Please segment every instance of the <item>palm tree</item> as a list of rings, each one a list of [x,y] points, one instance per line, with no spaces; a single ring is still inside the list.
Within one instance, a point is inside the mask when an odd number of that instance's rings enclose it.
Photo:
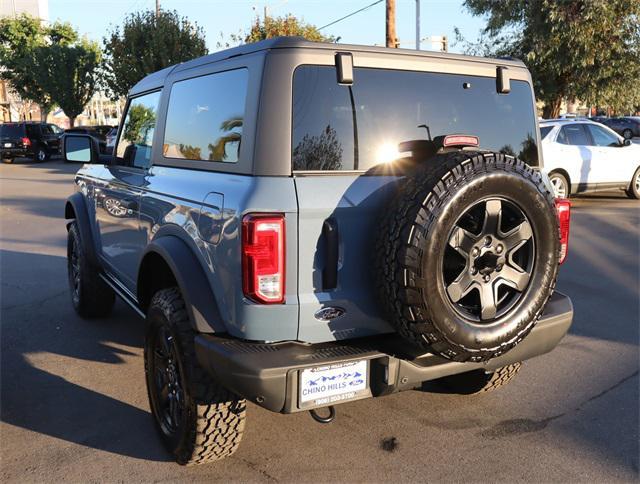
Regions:
[[[219,137],[214,144],[210,143],[208,147],[210,151],[208,159],[212,161],[224,161],[226,158],[226,148],[229,143],[238,143],[238,154],[239,152],[242,132],[241,134],[243,123],[243,118],[239,116],[223,121],[220,126],[220,130],[224,132],[229,132],[229,134]],[[241,129],[240,132],[231,131],[237,128]]]

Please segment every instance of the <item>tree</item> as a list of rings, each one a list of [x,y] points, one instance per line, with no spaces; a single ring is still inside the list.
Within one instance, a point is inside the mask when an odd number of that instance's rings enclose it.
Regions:
[[[26,14],[14,18],[8,17],[0,18],[0,78],[10,83],[14,91],[19,95],[21,99],[33,102],[40,106],[41,116],[44,120],[55,103],[51,96],[50,76],[41,77],[43,73],[36,54],[40,49],[50,46],[64,46],[77,41],[77,33],[70,24],[57,22],[49,26],[44,25],[40,20]]]
[[[98,79],[98,70],[101,59],[101,52],[97,43],[85,39],[81,39],[71,44],[54,44],[37,47],[34,52],[36,77],[45,85],[48,93],[53,101],[60,106],[70,120],[70,126],[74,127],[75,119],[81,113],[95,92]]]
[[[147,75],[172,65],[190,60],[208,54],[204,33],[201,28],[184,17],[180,17],[176,11],[161,10],[158,16],[152,10],[130,14],[125,20],[122,29],[115,27],[107,38],[103,39],[105,59],[104,64],[106,85],[116,97],[126,96],[131,87]]]
[[[503,0],[499,2],[491,0],[465,0],[465,6],[475,15],[488,15],[487,25],[484,31],[486,43],[484,47],[476,45],[471,48],[496,55],[509,55],[520,58],[526,63],[532,74],[537,97],[545,102],[543,117],[558,117],[563,98],[578,99],[590,105],[607,105],[619,111],[627,111],[640,104],[640,90],[637,83],[640,76],[640,3],[636,0],[610,0],[604,1],[582,0]]]
[[[305,22],[289,13],[287,15],[279,17],[272,17],[268,16],[262,19],[258,17],[255,18],[248,32],[230,35],[229,41],[221,41],[216,45],[220,48],[225,48],[244,43],[252,43],[271,38],[282,36],[299,36],[311,41],[322,42],[335,42],[334,36],[326,36],[321,33],[316,26]]]

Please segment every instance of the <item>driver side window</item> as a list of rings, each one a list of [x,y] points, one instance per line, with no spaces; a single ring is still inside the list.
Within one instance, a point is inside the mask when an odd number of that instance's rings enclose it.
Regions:
[[[620,145],[619,139],[613,134],[598,126],[592,125],[586,125],[589,130],[596,146],[616,147]]]
[[[160,98],[160,91],[131,99],[128,108],[121,132],[120,138],[117,145],[115,161],[118,165],[140,168],[149,168],[151,164],[151,155],[153,138],[157,117],[157,111]]]

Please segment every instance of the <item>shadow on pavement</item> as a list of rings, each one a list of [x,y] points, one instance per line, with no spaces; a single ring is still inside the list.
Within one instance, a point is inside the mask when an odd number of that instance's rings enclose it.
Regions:
[[[122,304],[117,304],[111,317],[99,320],[85,321],[78,318],[73,311],[67,295],[60,294],[60,288],[51,296],[39,299],[35,293],[29,303],[12,305],[12,293],[19,290],[19,284],[11,285],[3,263],[1,360],[0,379],[2,383],[0,417],[3,422],[67,441],[105,451],[153,461],[168,461],[169,457],[159,443],[149,412],[109,396],[87,388],[65,378],[65,357],[107,365],[120,365],[142,345],[144,326],[134,313]],[[56,264],[65,270],[64,258],[8,251],[0,251],[3,260],[11,259],[35,267]],[[36,367],[41,353],[57,355],[48,359],[47,370]],[[136,372],[120,374],[121,378],[136,378],[140,385],[144,385],[143,375]],[[56,374],[50,372],[52,361]],[[64,271],[61,278],[66,283]]]

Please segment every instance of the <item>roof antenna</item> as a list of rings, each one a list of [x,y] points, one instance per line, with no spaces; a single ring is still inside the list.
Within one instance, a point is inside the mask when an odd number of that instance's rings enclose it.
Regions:
[[[427,124],[422,124],[417,126],[419,128],[425,128],[427,132],[429,142],[430,141],[432,141],[432,139],[429,126],[425,125]]]

